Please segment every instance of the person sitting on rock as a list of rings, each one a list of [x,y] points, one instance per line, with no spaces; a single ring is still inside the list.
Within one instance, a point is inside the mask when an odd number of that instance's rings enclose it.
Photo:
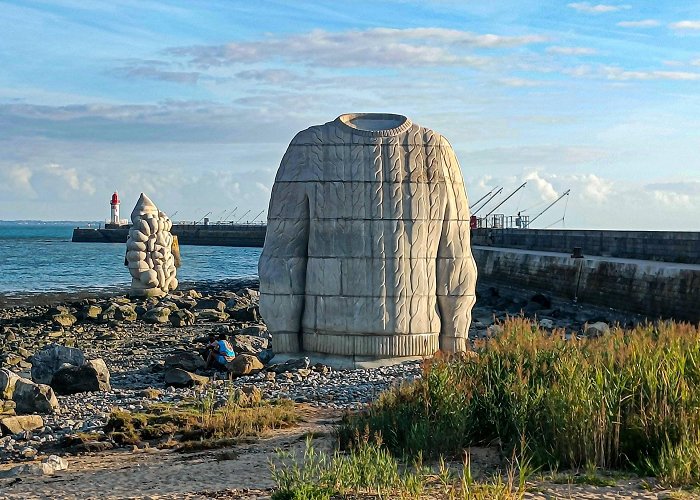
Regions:
[[[214,366],[221,369],[225,368],[226,364],[234,359],[235,353],[231,345],[227,339],[225,333],[219,334],[216,349],[211,351],[209,358],[207,362],[207,367]]]
[[[207,344],[204,348],[199,350],[200,353],[204,359],[204,360],[208,362],[212,353],[218,350],[218,342],[214,333],[209,333],[208,338]]]

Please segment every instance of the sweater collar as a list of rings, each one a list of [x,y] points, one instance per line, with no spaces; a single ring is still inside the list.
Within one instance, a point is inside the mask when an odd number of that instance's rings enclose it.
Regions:
[[[408,130],[412,125],[411,120],[405,116],[397,114],[381,113],[350,113],[341,115],[336,118],[335,122],[339,127],[347,130],[355,134],[370,137],[388,137],[400,134]]]

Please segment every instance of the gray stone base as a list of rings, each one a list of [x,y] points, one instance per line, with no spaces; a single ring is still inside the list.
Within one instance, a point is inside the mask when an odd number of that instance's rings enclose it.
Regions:
[[[295,353],[303,351],[341,357],[378,359],[393,358],[406,358],[419,359],[424,356],[431,356],[440,348],[439,333],[411,334],[398,334],[390,335],[369,333],[365,334],[352,333],[342,334],[331,332],[310,332],[306,331],[301,334],[294,332],[274,332],[272,340],[273,349],[277,352],[284,353]],[[444,347],[450,352],[457,350],[465,350],[451,337]]]
[[[131,288],[127,294],[129,298],[141,298],[162,297],[168,294],[160,288],[155,287],[153,288],[147,288],[139,289]]]
[[[336,369],[344,369],[373,368],[385,366],[390,366],[409,361],[417,361],[427,359],[427,357],[402,357],[380,358],[365,356],[345,356],[331,355],[320,353],[303,351],[296,353],[277,353],[270,363],[282,363],[288,360],[308,357],[312,365],[316,363],[321,363]]]

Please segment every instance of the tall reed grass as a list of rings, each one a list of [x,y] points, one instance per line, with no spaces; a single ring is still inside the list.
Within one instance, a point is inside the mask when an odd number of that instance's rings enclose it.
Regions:
[[[489,340],[471,356],[437,357],[424,363],[422,379],[387,391],[365,414],[346,417],[338,432],[342,444],[350,444],[358,431],[378,434],[393,452],[436,457],[443,455],[460,456],[466,446],[481,444],[498,444],[508,456],[514,451],[525,454],[533,464],[552,468],[594,466],[610,469],[631,469],[656,475],[669,484],[700,483],[700,332],[697,327],[682,323],[664,322],[639,326],[631,330],[612,328],[609,334],[595,339],[566,339],[562,330],[548,333],[526,319],[515,318],[505,321],[502,335]]]

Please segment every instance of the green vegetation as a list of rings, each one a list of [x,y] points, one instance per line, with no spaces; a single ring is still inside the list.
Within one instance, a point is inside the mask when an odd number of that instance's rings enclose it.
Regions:
[[[356,446],[357,435],[380,436],[387,448],[397,456],[458,457],[469,446],[498,444],[505,456],[527,457],[534,466],[556,470],[560,468],[622,470],[655,475],[664,485],[700,485],[700,330],[692,325],[671,322],[643,325],[630,330],[615,328],[601,338],[565,340],[563,331],[547,333],[526,319],[510,319],[503,324],[503,333],[487,342],[472,355],[438,358],[425,363],[422,379],[387,392],[365,413],[347,416],[337,434],[345,447]]]
[[[513,500],[521,498],[525,491],[525,478],[521,476],[521,481],[516,487],[514,468],[509,468],[505,482],[499,473],[488,481],[476,482],[472,476],[469,459],[465,460],[462,471],[455,475],[441,459],[436,472],[424,466],[419,455],[410,467],[402,466],[379,441],[369,441],[365,435],[347,455],[336,450],[332,456],[314,450],[311,438],[307,439],[303,458],[299,460],[294,453],[279,451],[278,456],[280,464],[270,461],[270,468],[277,487],[272,500],[327,500],[338,496],[346,498],[365,495],[382,498],[422,498],[424,494],[451,499],[478,500]]]
[[[567,474],[556,473],[550,478],[551,482],[561,484],[586,484],[596,486],[616,486],[618,477],[623,477],[621,474],[613,475],[598,471],[596,467],[589,464],[587,464],[583,472],[579,474],[565,473]]]
[[[297,417],[293,402],[284,400],[270,402],[262,401],[259,391],[253,391],[250,395],[236,389],[230,392],[227,402],[217,408],[213,394],[209,393],[199,400],[179,405],[169,404],[155,404],[142,412],[130,412],[122,410],[113,410],[104,430],[117,444],[137,444],[144,441],[156,441],[159,446],[179,446],[185,451],[193,451],[221,446],[230,446],[236,438],[259,435],[265,431],[289,426],[296,421]]]

